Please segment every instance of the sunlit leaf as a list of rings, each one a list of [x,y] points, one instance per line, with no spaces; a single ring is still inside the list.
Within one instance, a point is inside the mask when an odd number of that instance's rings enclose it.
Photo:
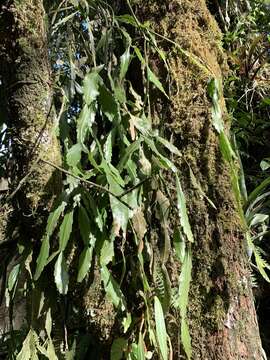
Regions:
[[[123,329],[124,335],[130,327],[130,326],[132,322],[132,317],[130,313],[127,313],[127,316],[123,319],[122,323],[123,327]]]
[[[142,334],[140,331],[138,344],[137,351],[137,356],[138,360],[145,360],[144,342],[143,339]]]
[[[140,116],[135,116],[130,113],[130,125],[140,131],[140,133],[146,136],[149,136],[151,132],[151,123],[144,114],[139,117]]]
[[[169,98],[163,87],[161,83],[156,76],[148,66],[147,67],[147,74],[148,80],[156,86],[167,98]]]
[[[269,219],[269,215],[267,214],[258,213],[254,215],[251,220],[249,226],[252,227],[253,227],[259,224],[263,223]]]
[[[59,249],[60,251],[64,251],[67,245],[72,230],[73,220],[73,211],[74,210],[70,211],[65,215],[62,223],[60,227],[59,236]]]
[[[32,329],[30,329],[23,343],[22,348],[18,355],[17,354],[16,360],[38,360],[37,350],[36,343],[36,339],[38,339],[38,337],[34,330]]]
[[[106,176],[107,176],[113,179],[115,183],[119,185],[122,189],[125,187],[125,182],[123,178],[117,168],[112,165],[112,163],[108,163],[104,161],[103,160],[101,167],[105,170]],[[110,185],[109,179],[108,182]]]
[[[261,161],[260,166],[263,171],[265,171],[269,169],[270,167],[270,159],[265,159]]]
[[[143,106],[143,101],[141,95],[138,94],[134,89],[130,81],[129,84],[129,90],[135,101],[134,107],[139,111],[142,110]]]
[[[130,61],[130,47],[128,47],[120,58],[120,71],[119,80],[122,81],[124,79],[128,69]]]
[[[156,331],[158,344],[160,351],[163,360],[168,360],[168,352],[167,335],[166,326],[162,307],[158,297],[154,296],[154,309],[155,317]]]
[[[51,338],[48,339],[47,351],[47,355],[48,359],[53,360],[57,360],[59,359],[56,354],[55,349],[53,342]]]
[[[62,202],[49,216],[47,223],[46,230],[46,235],[43,237],[40,252],[37,259],[37,264],[36,271],[34,276],[34,280],[37,280],[40,276],[45,266],[46,266],[49,255],[50,245],[49,239],[52,234],[54,231],[58,223],[59,219],[67,204],[66,202]]]
[[[186,245],[182,235],[180,229],[176,228],[175,230],[173,239],[175,251],[177,257],[180,262],[183,263],[185,255],[186,247]]]
[[[124,296],[120,288],[118,283],[114,279],[106,266],[102,266],[101,271],[101,278],[103,282],[106,294],[109,300],[113,303],[116,308],[118,308],[119,307],[123,312],[126,308],[126,305]]]
[[[176,180],[177,200],[177,204],[179,215],[180,221],[183,231],[187,238],[189,242],[194,242],[193,234],[191,228],[189,221],[187,212],[185,196],[182,190],[182,189],[178,175],[176,173]]]
[[[16,282],[17,282],[20,268],[20,264],[18,264],[14,266],[11,271],[8,278],[8,290],[11,292]]]
[[[65,295],[66,295],[68,291],[69,277],[67,270],[67,267],[66,262],[64,257],[63,252],[61,252],[58,257],[56,263],[55,262],[54,275],[55,283],[60,294]]]
[[[51,314],[51,310],[50,308],[47,312],[46,316],[45,327],[47,334],[50,338],[51,335],[52,327],[52,319]]]
[[[71,167],[75,167],[77,166],[81,159],[81,154],[82,148],[81,144],[75,144],[69,149],[66,156],[67,164]]]
[[[187,323],[184,317],[181,320],[181,342],[188,359],[189,360],[191,359],[192,354],[191,339]]]
[[[142,140],[140,139],[137,140],[129,145],[125,150],[124,154],[122,156],[118,166],[117,167],[120,173],[122,171],[126,164],[129,159],[136,150],[138,150],[139,147]]]
[[[130,159],[129,159],[126,164],[125,166],[125,170],[126,168],[128,174],[130,177],[132,183],[135,183],[138,178],[137,173],[138,168],[136,163]]]
[[[48,261],[50,247],[49,238],[48,236],[45,236],[42,241],[41,248],[40,252],[38,256],[37,261],[36,271],[34,276],[34,280],[37,280],[40,276],[44,268],[47,263],[47,259]]]
[[[213,125],[218,133],[220,133],[224,130],[224,126],[222,116],[222,112],[221,107],[219,102],[220,98],[219,83],[217,79],[214,78],[209,81],[208,86],[208,94],[211,98],[212,100],[212,117]]]
[[[86,207],[89,208],[89,212],[91,213],[92,217],[97,225],[99,230],[102,232],[103,232],[104,224],[104,215],[106,212],[107,211],[103,208],[100,208],[99,204],[97,204],[95,200],[91,195],[90,193],[86,193],[87,198],[83,196],[83,200]]]
[[[77,130],[77,140],[78,142],[84,150],[85,151],[87,152],[87,149],[84,144],[86,136],[88,132],[92,126],[94,122],[96,113],[93,107],[93,106],[88,107],[90,106],[85,105],[82,110],[78,119]]]
[[[112,130],[107,137],[106,141],[104,145],[104,155],[105,159],[107,162],[111,162],[112,158]]]
[[[270,283],[270,280],[268,275],[265,270],[266,269],[270,270],[270,265],[265,261],[260,253],[260,248],[256,246],[252,243],[252,241],[249,236],[248,239],[247,237],[249,247],[251,248],[254,254],[255,262],[258,269],[258,270],[263,278],[269,283]]]
[[[142,147],[140,147],[139,152],[139,162],[140,168],[139,169],[141,173],[145,176],[150,176],[152,171],[152,165],[150,161],[146,157]]]
[[[269,186],[270,182],[270,177],[269,177],[264,180],[250,193],[248,197],[248,201],[247,204],[251,204],[257,197],[259,195]]]
[[[145,61],[143,56],[139,48],[135,46],[134,47],[133,46],[135,53],[142,64],[145,65]]]
[[[234,151],[233,150],[230,142],[226,134],[222,131],[221,130],[219,140],[220,138],[220,146],[221,152],[224,158],[227,162],[231,162],[232,160],[237,158]]]
[[[78,12],[79,11],[76,11],[72,13],[65,17],[62,17],[61,20],[58,21],[53,27],[53,32],[57,31],[56,30],[59,26],[64,24],[73,18]]]
[[[189,249],[185,255],[184,261],[182,265],[180,277],[179,292],[179,307],[181,318],[181,340],[185,351],[189,360],[191,357],[191,342],[188,327],[186,322],[186,318],[188,301],[188,297],[191,279],[192,262],[191,257],[191,253]]]
[[[114,85],[113,90],[114,91],[115,99],[121,104],[127,103],[126,102],[126,94],[125,87],[120,84],[119,85],[118,83]]]
[[[137,24],[133,16],[126,14],[124,15],[116,16],[116,19],[119,21],[130,25],[137,26]]]
[[[181,157],[181,154],[177,147],[176,147],[171,143],[167,140],[159,136],[156,137],[157,141],[158,141],[163,145],[172,153],[180,157]]]
[[[87,105],[91,105],[94,100],[98,97],[99,93],[99,86],[102,81],[98,72],[94,71],[92,72],[87,74],[84,80],[83,85],[84,100]]]
[[[50,237],[55,229],[58,223],[58,221],[60,217],[66,206],[66,202],[62,202],[52,213],[50,213],[47,223],[46,232],[47,236]]]
[[[100,261],[101,265],[106,265],[110,263],[113,259],[114,255],[114,237],[113,235],[109,241],[109,239],[105,239],[102,245],[100,253]]]
[[[128,355],[128,360],[138,360],[138,345],[135,343],[134,342],[131,346],[131,350],[129,354]]]
[[[262,105],[266,106],[270,106],[270,98],[268,97],[264,97],[261,101]]]
[[[179,292],[179,305],[180,313],[182,318],[185,318],[186,316],[188,301],[188,296],[191,279],[191,277],[192,263],[190,250],[186,250],[184,261],[182,265],[180,277]]]
[[[167,158],[160,153],[157,148],[153,140],[149,139],[150,138],[145,137],[145,141],[149,147],[157,156],[159,161],[164,168],[172,171],[176,173],[177,171],[177,169],[173,163]]]
[[[93,242],[90,247],[86,247],[81,254],[79,260],[78,274],[77,278],[77,282],[82,282],[87,274],[91,266],[92,260],[93,251],[94,245],[95,243]]]
[[[79,3],[79,0],[69,0],[69,1],[73,6],[78,7]]]
[[[113,216],[114,223],[115,235],[118,236],[119,234],[120,229],[122,229],[125,235],[129,217],[130,217],[129,208],[112,195],[110,195],[110,200],[111,208]],[[124,191],[122,189],[114,179],[108,173],[107,178],[109,185],[110,183],[110,188],[109,188],[111,192],[117,195],[122,195],[120,194]],[[127,197],[123,197],[124,202],[126,198]]]

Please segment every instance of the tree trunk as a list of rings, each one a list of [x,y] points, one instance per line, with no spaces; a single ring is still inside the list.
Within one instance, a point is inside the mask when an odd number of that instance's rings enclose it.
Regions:
[[[166,41],[162,41],[162,45],[167,52],[167,56],[172,72],[170,103],[160,105],[160,101],[155,97],[155,110],[158,115],[163,114],[164,122],[158,126],[164,130],[167,139],[178,147],[183,155],[178,164],[189,208],[189,214],[195,241],[193,248],[193,268],[188,314],[192,341],[193,359],[231,360],[236,359],[263,359],[251,285],[250,271],[244,245],[243,228],[237,209],[236,202],[232,189],[229,167],[221,156],[218,134],[212,125],[211,102],[207,95],[207,82],[212,77],[222,79],[222,70],[226,70],[225,57],[220,47],[221,35],[216,23],[207,8],[205,0],[200,0],[146,1],[137,0],[136,12],[140,21],[149,21],[156,31],[174,41],[190,54],[185,54]],[[190,179],[189,166],[202,188],[216,206],[216,210],[195,190]],[[223,117],[227,130],[230,125],[223,98]],[[162,74],[162,70],[156,59],[156,70]],[[204,65],[204,70],[197,64],[199,59],[199,63]],[[168,179],[168,185],[172,180]]]
[[[157,94],[153,94],[153,111],[162,122],[156,121],[155,125],[162,131],[164,136],[179,148],[183,156],[175,161],[180,172],[189,210],[190,219],[195,241],[193,247],[193,269],[188,308],[188,315],[194,360],[233,360],[237,359],[252,360],[263,359],[251,287],[250,272],[244,246],[243,229],[232,190],[229,166],[221,156],[218,135],[212,124],[211,102],[207,95],[207,81],[213,77],[220,79],[226,66],[220,45],[221,37],[218,27],[207,9],[205,0],[134,0],[134,8],[140,21],[148,21],[164,38],[157,37],[160,47],[164,47],[171,70],[170,89],[170,101],[166,101]],[[0,52],[1,82],[5,88],[9,127],[12,133],[12,199],[13,212],[9,222],[12,226],[12,231],[5,231],[21,244],[34,243],[39,240],[44,228],[44,221],[59,187],[59,182],[50,166],[37,162],[37,158],[59,163],[59,148],[53,132],[54,121],[45,29],[43,20],[44,14],[42,0],[6,1],[1,9],[0,24],[1,47]],[[114,314],[111,306],[106,308],[100,300],[103,293],[98,281],[90,290],[89,303],[80,298],[84,306],[85,318],[91,318],[91,310],[96,306],[99,311],[98,320],[91,325],[97,328],[99,339],[92,337],[97,356],[107,358],[108,348],[114,334],[106,334],[108,323],[106,319],[112,317],[110,331],[114,329]],[[215,204],[216,210],[196,190],[190,181],[190,167],[202,189]],[[178,327],[168,327],[173,344],[175,359],[185,358],[177,347]],[[162,77],[164,70],[158,59],[152,59],[152,68]],[[227,129],[229,125],[223,98],[223,115]],[[171,255],[171,268],[178,268]],[[167,176],[168,187],[173,187],[171,179]],[[129,299],[133,307],[136,297]],[[22,323],[21,318],[16,324],[18,329]],[[176,222],[172,211],[171,223]],[[19,315],[26,313],[25,305]],[[178,47],[164,37],[174,41]],[[106,337],[104,346],[102,336]]]
[[[9,254],[9,258],[17,258],[8,265],[8,272],[18,261],[17,243],[24,247],[25,251],[20,255],[20,260],[32,246],[38,243],[44,228],[44,223],[56,194],[59,192],[60,178],[49,165],[42,163],[42,158],[60,164],[60,149],[54,132],[55,124],[55,117],[52,99],[51,77],[46,34],[46,29],[44,19],[45,14],[42,0],[24,0],[22,1],[2,1],[0,13],[0,46],[1,92],[5,94],[4,109],[7,126],[11,135],[10,174],[10,192],[8,200],[8,216],[3,212],[3,216],[7,221],[0,230],[1,242],[8,240],[14,244],[13,249],[9,247],[5,249],[5,254]],[[24,310],[16,308],[16,299],[14,307],[16,314],[13,324],[15,329],[21,329],[22,319],[26,317],[24,300],[20,297],[17,302],[24,303]],[[8,310],[2,305],[1,313]],[[2,320],[1,328],[5,327]],[[17,322],[16,317],[21,319]],[[21,280],[25,282],[25,277]]]

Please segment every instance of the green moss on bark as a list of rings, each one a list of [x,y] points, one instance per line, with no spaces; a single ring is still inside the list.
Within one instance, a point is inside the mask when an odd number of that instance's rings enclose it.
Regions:
[[[230,172],[220,153],[218,135],[212,125],[211,110],[211,103],[207,95],[207,82],[211,77],[221,78],[223,72],[227,67],[225,58],[220,49],[221,33],[207,8],[204,0],[166,1],[137,1],[137,14],[141,21],[150,20],[152,27],[177,43],[184,49],[197,56],[208,69],[208,73],[196,66],[190,57],[183,55],[175,48],[164,41],[159,44],[164,47],[171,69],[170,103],[158,99],[155,93],[154,111],[159,118],[162,113],[166,114],[158,125],[161,130],[180,150],[184,156],[176,161],[187,200],[190,220],[195,240],[193,248],[193,270],[188,313],[193,351],[193,359],[218,359],[222,360],[245,359],[262,359],[261,346],[250,282],[250,272],[244,248],[243,231],[231,185]],[[192,168],[196,178],[206,193],[216,206],[217,210],[213,209],[196,191],[192,185],[187,164]],[[162,65],[156,59],[152,64],[162,77]],[[222,99],[225,123],[227,120],[225,105]],[[176,214],[172,213],[171,220],[174,225]],[[168,179],[168,184],[172,184],[172,179]]]
[[[60,164],[60,150],[58,142],[53,130],[55,126],[55,116],[52,104],[52,93],[51,78],[46,33],[44,22],[44,12],[42,0],[26,0],[16,1],[2,1],[0,11],[0,57],[1,81],[6,99],[7,124],[11,137],[11,151],[12,165],[10,178],[11,182],[10,192],[13,208],[5,227],[2,231],[5,237],[13,241],[15,247],[9,249],[10,257],[18,257],[17,243],[23,246],[26,252],[30,243],[35,252],[35,246],[39,246],[46,222],[47,217],[55,197],[59,192],[61,185],[60,173],[55,173],[54,169],[48,165],[38,162],[38,158],[43,158],[55,163]],[[31,301],[29,295],[27,302],[18,291],[18,300],[22,305],[19,309],[15,303],[14,312],[18,311],[23,318],[27,317],[32,326],[35,322],[28,313],[28,306]],[[22,272],[20,278],[20,288],[27,278],[26,274]],[[18,330],[21,324],[16,324]]]
[[[54,174],[54,170],[47,165],[35,163],[37,156],[59,164],[60,160],[60,152],[56,137],[53,132],[54,124],[54,114],[52,102],[51,77],[49,64],[46,31],[44,23],[44,12],[42,1],[38,0],[30,1],[16,1],[3,7],[1,14],[0,30],[1,38],[5,39],[0,50],[0,61],[5,72],[3,76],[3,83],[6,89],[9,117],[9,124],[12,134],[12,152],[16,164],[13,175],[13,191],[17,186],[20,180],[31,171],[30,175],[19,193],[21,210],[27,213],[36,211],[38,207],[49,209],[51,205],[50,198],[59,191],[59,181]]]

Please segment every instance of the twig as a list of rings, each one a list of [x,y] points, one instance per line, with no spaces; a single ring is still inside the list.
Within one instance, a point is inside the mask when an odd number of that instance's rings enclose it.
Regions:
[[[88,180],[82,178],[78,176],[73,174],[69,171],[64,169],[57,165],[47,160],[40,158],[39,161],[41,161],[51,166],[65,174],[71,176],[76,179],[88,185],[89,186],[94,187],[99,190],[107,193],[115,198],[124,205],[128,207],[131,210],[133,210],[131,206],[121,199],[122,195],[117,195],[112,192],[106,188],[101,185],[95,183]]]
[[[148,177],[146,178],[134,186],[130,188],[125,191],[120,195],[118,196],[121,198],[134,190],[139,187],[151,178],[152,177]]]
[[[36,150],[39,146],[41,141],[42,136],[45,130],[48,123],[49,118],[53,107],[53,102],[52,100],[48,112],[46,116],[45,122],[36,139],[33,145],[32,149],[30,149],[30,153],[28,155],[28,159],[33,156]],[[19,183],[16,188],[12,193],[12,194],[7,197],[7,201],[9,202],[16,194],[20,189],[25,182],[31,174],[33,172],[35,165],[39,162],[40,158],[40,156],[37,157],[37,158],[31,166],[29,171],[28,172],[19,182]]]
[[[38,163],[39,159],[40,161],[39,156],[35,161],[30,168],[29,172],[19,181],[19,183],[16,188],[12,193],[12,194],[7,197],[7,201],[13,200],[12,199],[20,189],[25,182],[31,174],[33,172],[35,165]]]
[[[18,80],[20,81],[16,81],[16,82],[11,84],[7,89],[8,90],[9,90],[19,85],[31,85],[36,84],[39,82],[36,80]]]

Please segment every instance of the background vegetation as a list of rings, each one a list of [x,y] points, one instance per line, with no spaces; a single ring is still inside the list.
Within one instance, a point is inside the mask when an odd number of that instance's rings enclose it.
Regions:
[[[270,124],[269,109],[270,86],[269,77],[270,68],[269,64],[270,52],[270,3],[266,1],[251,1],[243,14],[238,14],[232,3],[232,16],[224,23],[225,31],[223,41],[224,46],[227,51],[229,72],[225,80],[225,93],[227,105],[232,121],[233,140],[240,160],[239,182],[241,190],[243,207],[247,223],[249,227],[252,241],[263,258],[269,263],[270,250],[269,245],[269,186],[270,182],[269,173],[269,128]],[[269,355],[269,340],[268,323],[264,318],[268,316],[269,306],[268,296],[269,292],[269,281],[268,272],[259,274],[254,263],[254,255],[249,248],[249,255],[253,265],[254,275],[254,292],[256,296],[258,317],[261,330],[261,334],[265,350]],[[224,11],[224,20],[226,15]]]

